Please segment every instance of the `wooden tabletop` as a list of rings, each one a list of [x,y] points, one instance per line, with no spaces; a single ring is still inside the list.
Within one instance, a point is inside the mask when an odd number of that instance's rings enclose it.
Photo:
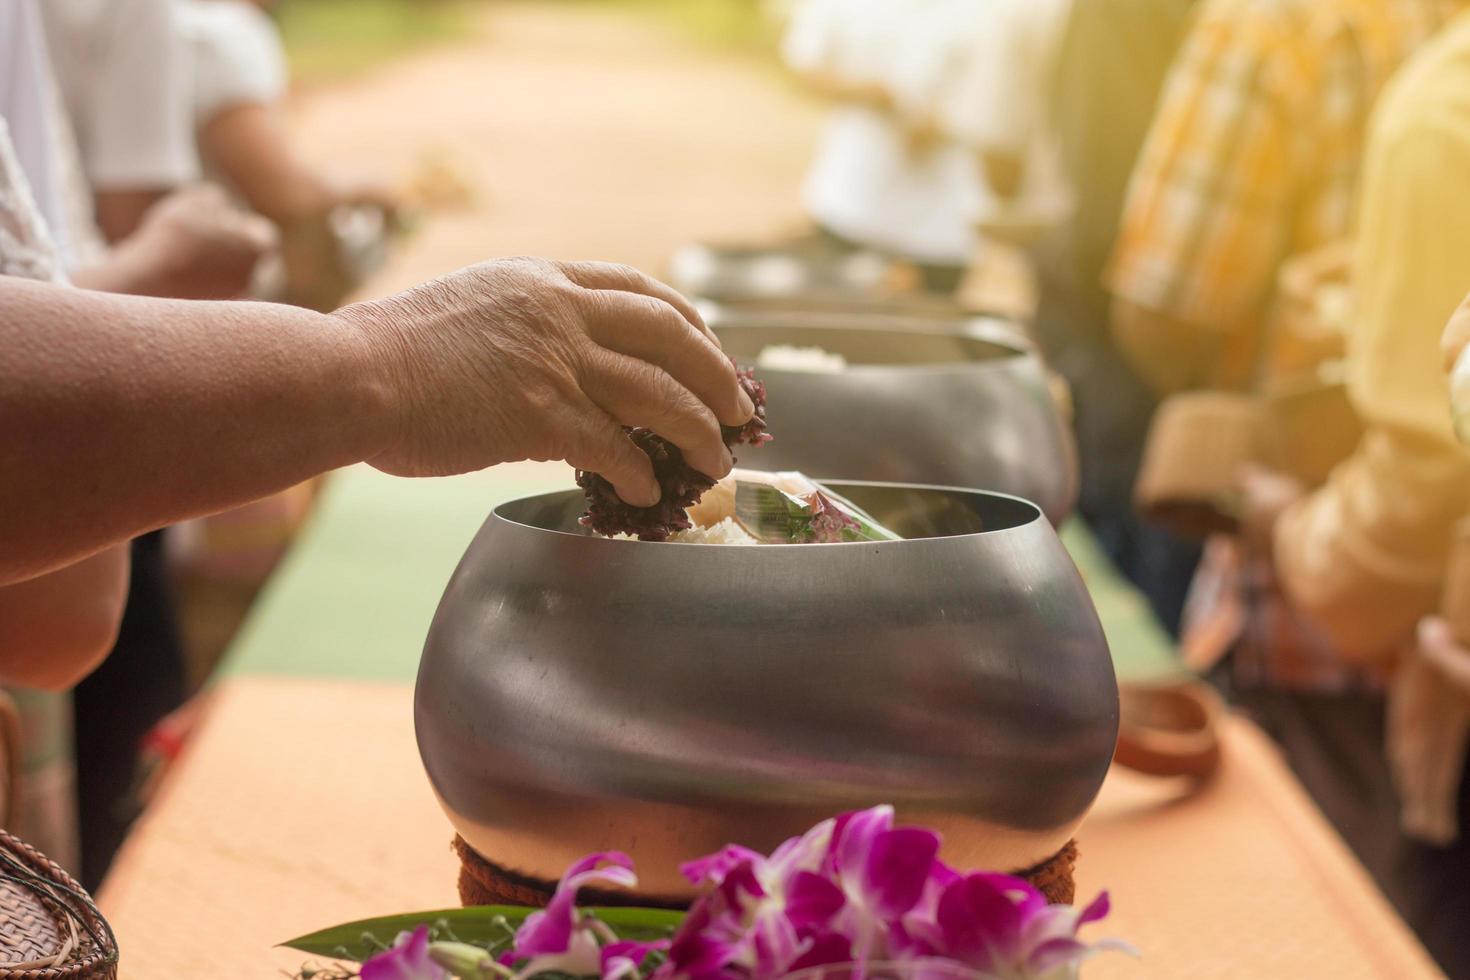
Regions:
[[[162,797],[131,838],[99,898],[122,945],[124,978],[215,976],[274,978],[301,965],[301,956],[271,947],[282,940],[335,922],[389,912],[454,905],[456,863],[448,848],[452,832],[432,797],[414,746],[410,687],[402,683],[299,678],[234,677],[217,687],[203,728],[166,784]],[[1111,955],[1088,964],[1088,978],[1410,978],[1438,976],[1430,961],[1301,791],[1261,733],[1236,719],[1226,727],[1226,762],[1215,784],[1193,796],[1177,785],[1114,771],[1080,836],[1079,897],[1109,888],[1116,912],[1098,932],[1126,938],[1142,950],[1140,961]]]

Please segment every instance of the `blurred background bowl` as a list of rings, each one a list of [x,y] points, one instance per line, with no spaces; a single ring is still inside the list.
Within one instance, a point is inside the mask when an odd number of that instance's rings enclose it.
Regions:
[[[1036,502],[1055,525],[1063,521],[1075,503],[1078,482],[1075,447],[1041,357],[1018,324],[992,317],[758,312],[707,305],[702,309],[729,354],[742,364],[755,365],[768,391],[767,419],[774,441],[759,449],[740,452],[740,465],[765,470],[800,470],[814,477],[966,487],[1012,494]],[[760,364],[760,353],[772,346],[820,349],[844,358],[847,369],[827,374]]]

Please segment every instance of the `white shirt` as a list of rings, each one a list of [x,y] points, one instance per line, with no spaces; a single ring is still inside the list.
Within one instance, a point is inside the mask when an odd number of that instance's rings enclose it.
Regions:
[[[805,182],[802,196],[808,213],[819,225],[853,242],[922,262],[943,265],[967,265],[975,247],[974,214],[981,200],[979,172],[973,153],[953,142],[924,146],[914,145],[900,119],[864,106],[845,106],[832,113]],[[794,8],[782,46],[786,62],[798,72],[826,74],[858,87],[892,86],[895,41],[915,17],[946,0],[804,0]]]
[[[276,26],[261,9],[247,0],[186,0],[178,11],[184,36],[189,46],[193,70],[193,109],[196,121],[202,123],[225,109],[244,104],[271,104],[279,101],[285,94],[288,76],[285,54]]]
[[[198,178],[199,167],[194,143],[190,67],[173,0],[44,0],[42,7],[52,63],[75,131],[86,176],[96,190],[149,190],[173,187]]]
[[[63,244],[51,235],[51,227],[61,234],[67,226],[63,172],[58,153],[62,138],[36,0],[0,0],[0,243],[0,274],[51,280],[63,279]]]
[[[927,113],[951,139],[975,150],[1005,153],[1022,161],[1024,182],[1017,197],[1007,203],[986,190],[977,219],[981,224],[1017,221],[1039,225],[1063,220],[1071,208],[1071,194],[1062,171],[1059,150],[1049,123],[1049,93],[1057,56],[1072,0],[947,0],[925,17],[918,17],[897,49],[896,59],[904,67],[894,75],[895,99],[914,113]]]

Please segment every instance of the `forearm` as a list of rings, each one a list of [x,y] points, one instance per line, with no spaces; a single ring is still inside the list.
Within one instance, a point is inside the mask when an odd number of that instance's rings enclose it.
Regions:
[[[55,569],[143,531],[259,498],[321,472],[370,457],[389,441],[386,385],[371,371],[367,339],[346,320],[272,304],[183,302],[116,296],[0,277],[0,496],[0,583],[16,581]]]
[[[305,164],[292,150],[289,135],[277,109],[267,105],[245,104],[222,111],[200,127],[201,152],[206,161],[224,175],[232,187],[254,211],[283,226],[323,214],[335,204],[337,195],[315,170]]]
[[[1336,470],[1327,485],[1286,511],[1275,528],[1273,554],[1282,588],[1295,606],[1328,633],[1345,659],[1357,660],[1391,653],[1411,638],[1415,623],[1437,605],[1451,536],[1447,531],[1465,511],[1470,477],[1470,459],[1454,444],[1377,427],[1366,433],[1354,455]]]
[[[129,582],[129,548],[125,543],[51,573],[0,588],[0,683],[58,691],[74,685],[106,656],[114,644],[124,610]]]

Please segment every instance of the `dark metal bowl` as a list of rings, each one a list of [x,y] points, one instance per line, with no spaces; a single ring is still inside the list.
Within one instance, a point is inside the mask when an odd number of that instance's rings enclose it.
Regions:
[[[759,450],[740,453],[740,465],[769,470],[796,469],[812,476],[967,487],[1013,494],[1036,502],[1055,524],[1065,518],[1075,503],[1077,488],[1076,455],[1070,431],[1062,420],[1043,361],[1018,324],[996,318],[761,313],[708,306],[703,311],[729,354],[744,364],[754,364],[763,348],[779,344],[819,348],[846,358],[848,369],[833,375],[762,367],[757,370],[769,393],[767,415],[774,441]]]
[[[838,482],[832,487],[910,539],[893,542],[749,547],[641,542],[590,537],[576,523],[585,502],[575,490],[529,497],[497,507],[470,546],[445,593],[426,643],[417,685],[415,714],[419,746],[431,783],[457,831],[483,855],[524,874],[555,879],[574,858],[598,849],[621,849],[635,857],[647,893],[683,894],[677,863],[735,841],[763,849],[837,811],[884,802],[946,834],[946,856],[964,866],[1017,869],[1050,857],[1073,833],[1100,789],[1118,730],[1118,695],[1105,639],[1083,583],[1051,526],[1026,500],[978,491]]]

